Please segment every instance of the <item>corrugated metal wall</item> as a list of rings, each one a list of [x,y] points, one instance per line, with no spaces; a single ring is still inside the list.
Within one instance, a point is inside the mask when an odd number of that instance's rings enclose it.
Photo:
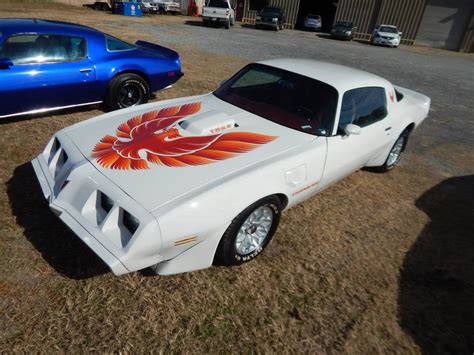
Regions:
[[[357,28],[357,33],[363,34],[366,33],[370,33],[372,29],[370,29],[373,16],[377,3],[381,0],[340,0],[336,11],[335,20],[347,20],[352,21]]]
[[[471,16],[471,20],[469,25],[465,36],[461,45],[461,49],[459,49],[463,52],[470,53],[474,53],[474,13],[472,13]]]
[[[299,8],[300,0],[270,0],[269,5],[279,6],[283,9],[286,15],[286,21],[284,27],[288,29],[293,29],[295,25],[297,18]],[[242,22],[254,24],[255,22],[256,16],[258,12],[249,10],[249,6],[250,0],[247,0],[245,3],[243,19],[242,18]]]
[[[358,28],[354,37],[361,39],[370,40],[372,31],[377,24],[389,24],[397,26],[403,34],[402,44],[414,44],[416,36],[424,11],[426,0],[339,0],[338,7],[336,14],[336,20],[352,20]]]

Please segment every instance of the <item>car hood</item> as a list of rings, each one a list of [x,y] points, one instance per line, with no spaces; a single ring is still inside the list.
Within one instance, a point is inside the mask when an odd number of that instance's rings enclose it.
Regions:
[[[381,36],[393,38],[398,38],[399,36],[400,35],[388,32],[382,32],[378,31],[380,32],[376,32]]]
[[[67,128],[64,132],[80,151],[85,158],[101,173],[149,211],[156,209],[169,202],[247,168],[314,140],[314,136],[284,127],[243,110],[219,99],[212,94],[208,95],[165,101],[117,111],[88,120]]]

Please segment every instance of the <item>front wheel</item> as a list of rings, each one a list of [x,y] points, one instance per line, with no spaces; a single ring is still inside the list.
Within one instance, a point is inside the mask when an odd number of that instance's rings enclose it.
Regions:
[[[150,94],[148,84],[143,78],[138,75],[130,73],[131,74],[123,74],[113,78],[110,82],[108,91],[106,97],[105,103],[108,109],[113,110],[139,105],[147,102]]]
[[[214,264],[221,265],[239,265],[253,259],[259,255],[269,243],[278,226],[281,212],[281,203],[278,197],[274,196],[269,196],[258,201],[248,207],[237,216],[231,223],[224,234],[217,249],[214,260]]]

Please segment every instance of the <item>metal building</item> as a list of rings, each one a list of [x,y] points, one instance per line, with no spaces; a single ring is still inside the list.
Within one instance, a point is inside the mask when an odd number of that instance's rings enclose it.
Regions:
[[[257,12],[267,4],[282,7],[286,14],[285,28],[293,29],[309,13],[320,14],[323,20],[323,31],[328,31],[336,20],[351,20],[358,27],[354,38],[364,40],[370,40],[373,29],[379,24],[387,24],[396,25],[403,34],[402,44],[417,44],[467,52],[474,52],[474,0],[468,0],[235,0],[237,7],[237,19],[247,23],[255,23]]]

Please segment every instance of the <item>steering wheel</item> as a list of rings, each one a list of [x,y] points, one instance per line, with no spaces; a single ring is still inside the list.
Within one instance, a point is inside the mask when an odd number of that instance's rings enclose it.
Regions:
[[[299,115],[305,118],[308,122],[313,124],[313,126],[316,122],[318,126],[314,128],[320,127],[321,123],[321,116],[314,113],[314,111],[309,108],[305,106],[297,106],[295,112]]]

